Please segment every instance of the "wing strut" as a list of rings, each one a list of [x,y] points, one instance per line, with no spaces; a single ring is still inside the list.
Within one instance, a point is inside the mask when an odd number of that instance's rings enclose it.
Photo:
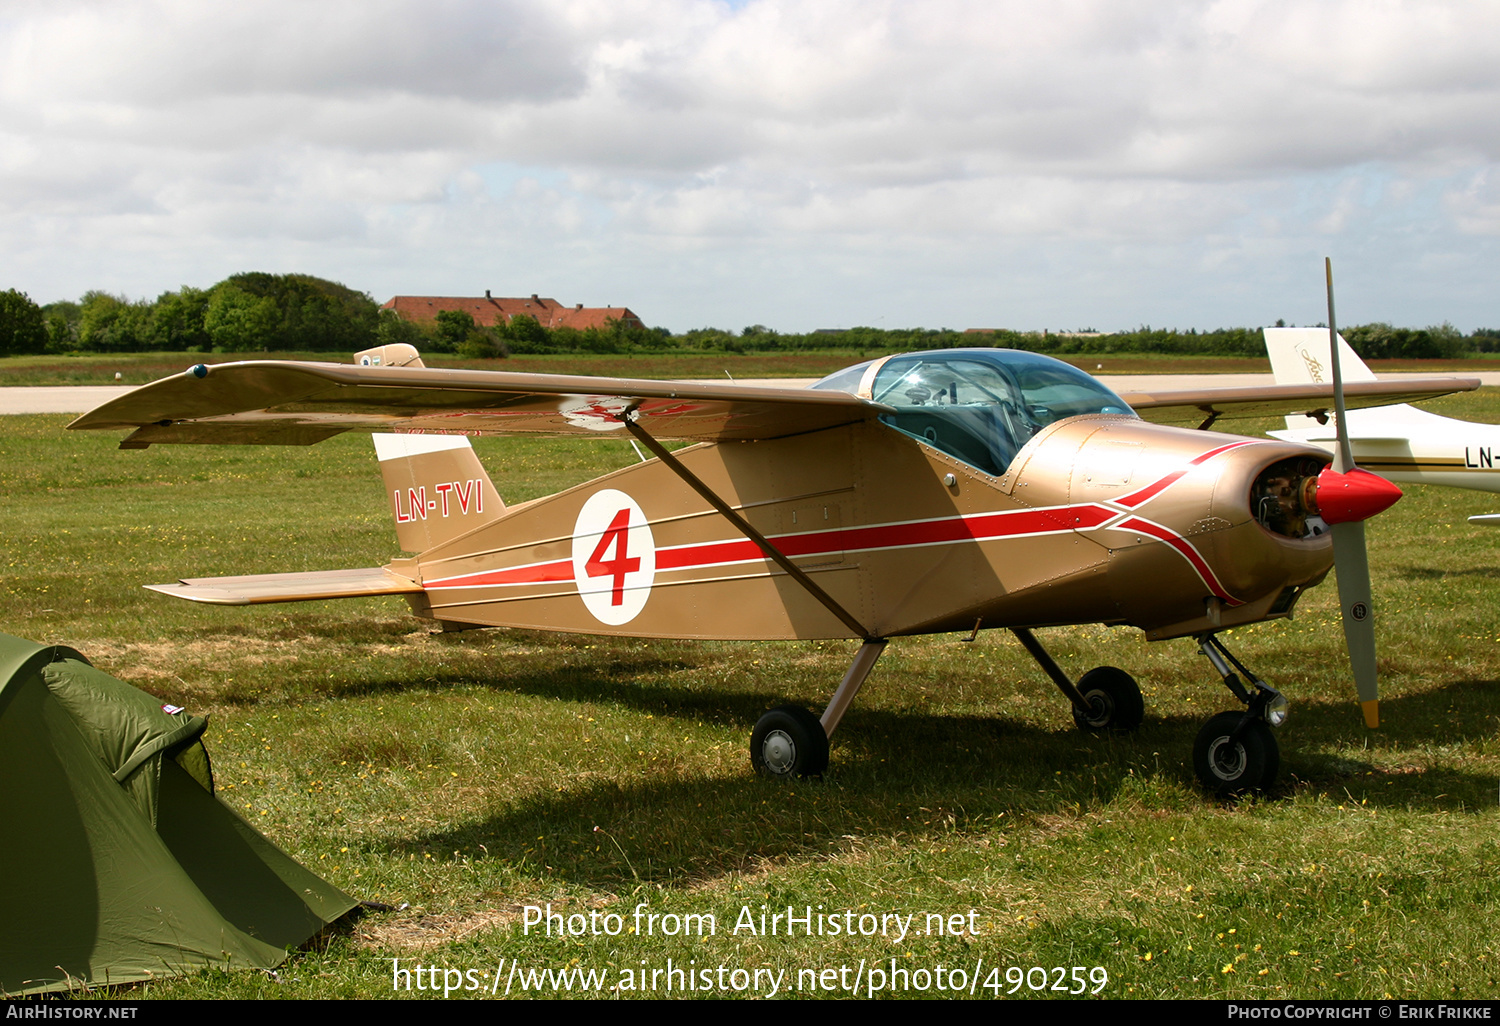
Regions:
[[[634,404],[619,417],[627,430],[681,479],[759,548],[764,555],[784,571],[856,634],[867,642],[880,640],[837,601],[823,589],[738,513],[725,502],[636,422]]]

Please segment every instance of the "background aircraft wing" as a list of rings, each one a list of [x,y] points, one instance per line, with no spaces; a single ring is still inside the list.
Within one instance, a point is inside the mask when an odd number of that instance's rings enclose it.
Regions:
[[[310,444],[349,430],[478,435],[509,433],[586,436],[623,430],[622,414],[634,407],[641,425],[654,437],[707,441],[775,438],[852,423],[892,411],[888,407],[836,391],[465,370],[266,361],[196,367],[142,387],[92,410],[69,425],[71,429],[134,429],[121,448],[141,448],[154,443],[242,444]]]
[[[1298,414],[1324,420],[1332,416],[1333,392],[1331,383],[1296,384],[1120,393],[1120,397],[1147,421],[1169,424],[1193,424],[1224,418],[1258,418]],[[1431,377],[1416,379],[1345,382],[1346,405],[1350,409],[1412,402],[1479,388],[1481,381],[1474,378]]]

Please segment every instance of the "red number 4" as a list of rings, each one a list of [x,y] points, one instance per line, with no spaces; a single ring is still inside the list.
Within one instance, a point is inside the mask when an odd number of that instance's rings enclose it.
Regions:
[[[615,515],[585,565],[586,574],[590,577],[613,576],[611,606],[622,606],[625,575],[640,570],[640,557],[628,557],[628,533],[630,509],[621,509]],[[615,553],[613,560],[603,558],[613,544]]]

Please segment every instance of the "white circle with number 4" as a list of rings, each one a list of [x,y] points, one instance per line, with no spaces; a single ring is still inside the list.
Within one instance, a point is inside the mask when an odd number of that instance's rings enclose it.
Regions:
[[[575,581],[584,604],[597,620],[610,625],[626,624],[637,616],[649,597],[655,571],[655,550],[653,536],[642,510],[630,496],[619,490],[607,489],[596,493],[587,500],[578,514],[572,539],[572,559]]]

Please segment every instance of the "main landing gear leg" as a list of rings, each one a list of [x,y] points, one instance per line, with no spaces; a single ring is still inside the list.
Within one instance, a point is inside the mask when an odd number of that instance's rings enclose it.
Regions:
[[[1030,630],[1025,628],[1011,628],[1012,632],[1072,704],[1075,725],[1087,732],[1129,732],[1137,729],[1144,718],[1144,703],[1139,687],[1130,675],[1114,667],[1102,666],[1088,671],[1075,685],[1060,668]]]
[[[1236,698],[1247,707],[1243,712],[1225,712],[1212,717],[1200,731],[1195,741],[1193,755],[1195,771],[1205,788],[1221,796],[1229,796],[1270,788],[1279,770],[1279,746],[1270,728],[1281,724],[1286,717],[1287,705],[1285,698],[1246,668],[1212,632],[1198,636],[1200,652],[1209,660]],[[1248,679],[1254,690],[1245,688],[1236,670]]]
[[[800,706],[784,706],[768,711],[758,722],[751,738],[751,757],[754,768],[764,776],[779,778],[820,776],[827,767],[830,738],[887,644],[886,639],[872,639],[864,642],[820,719]]]

